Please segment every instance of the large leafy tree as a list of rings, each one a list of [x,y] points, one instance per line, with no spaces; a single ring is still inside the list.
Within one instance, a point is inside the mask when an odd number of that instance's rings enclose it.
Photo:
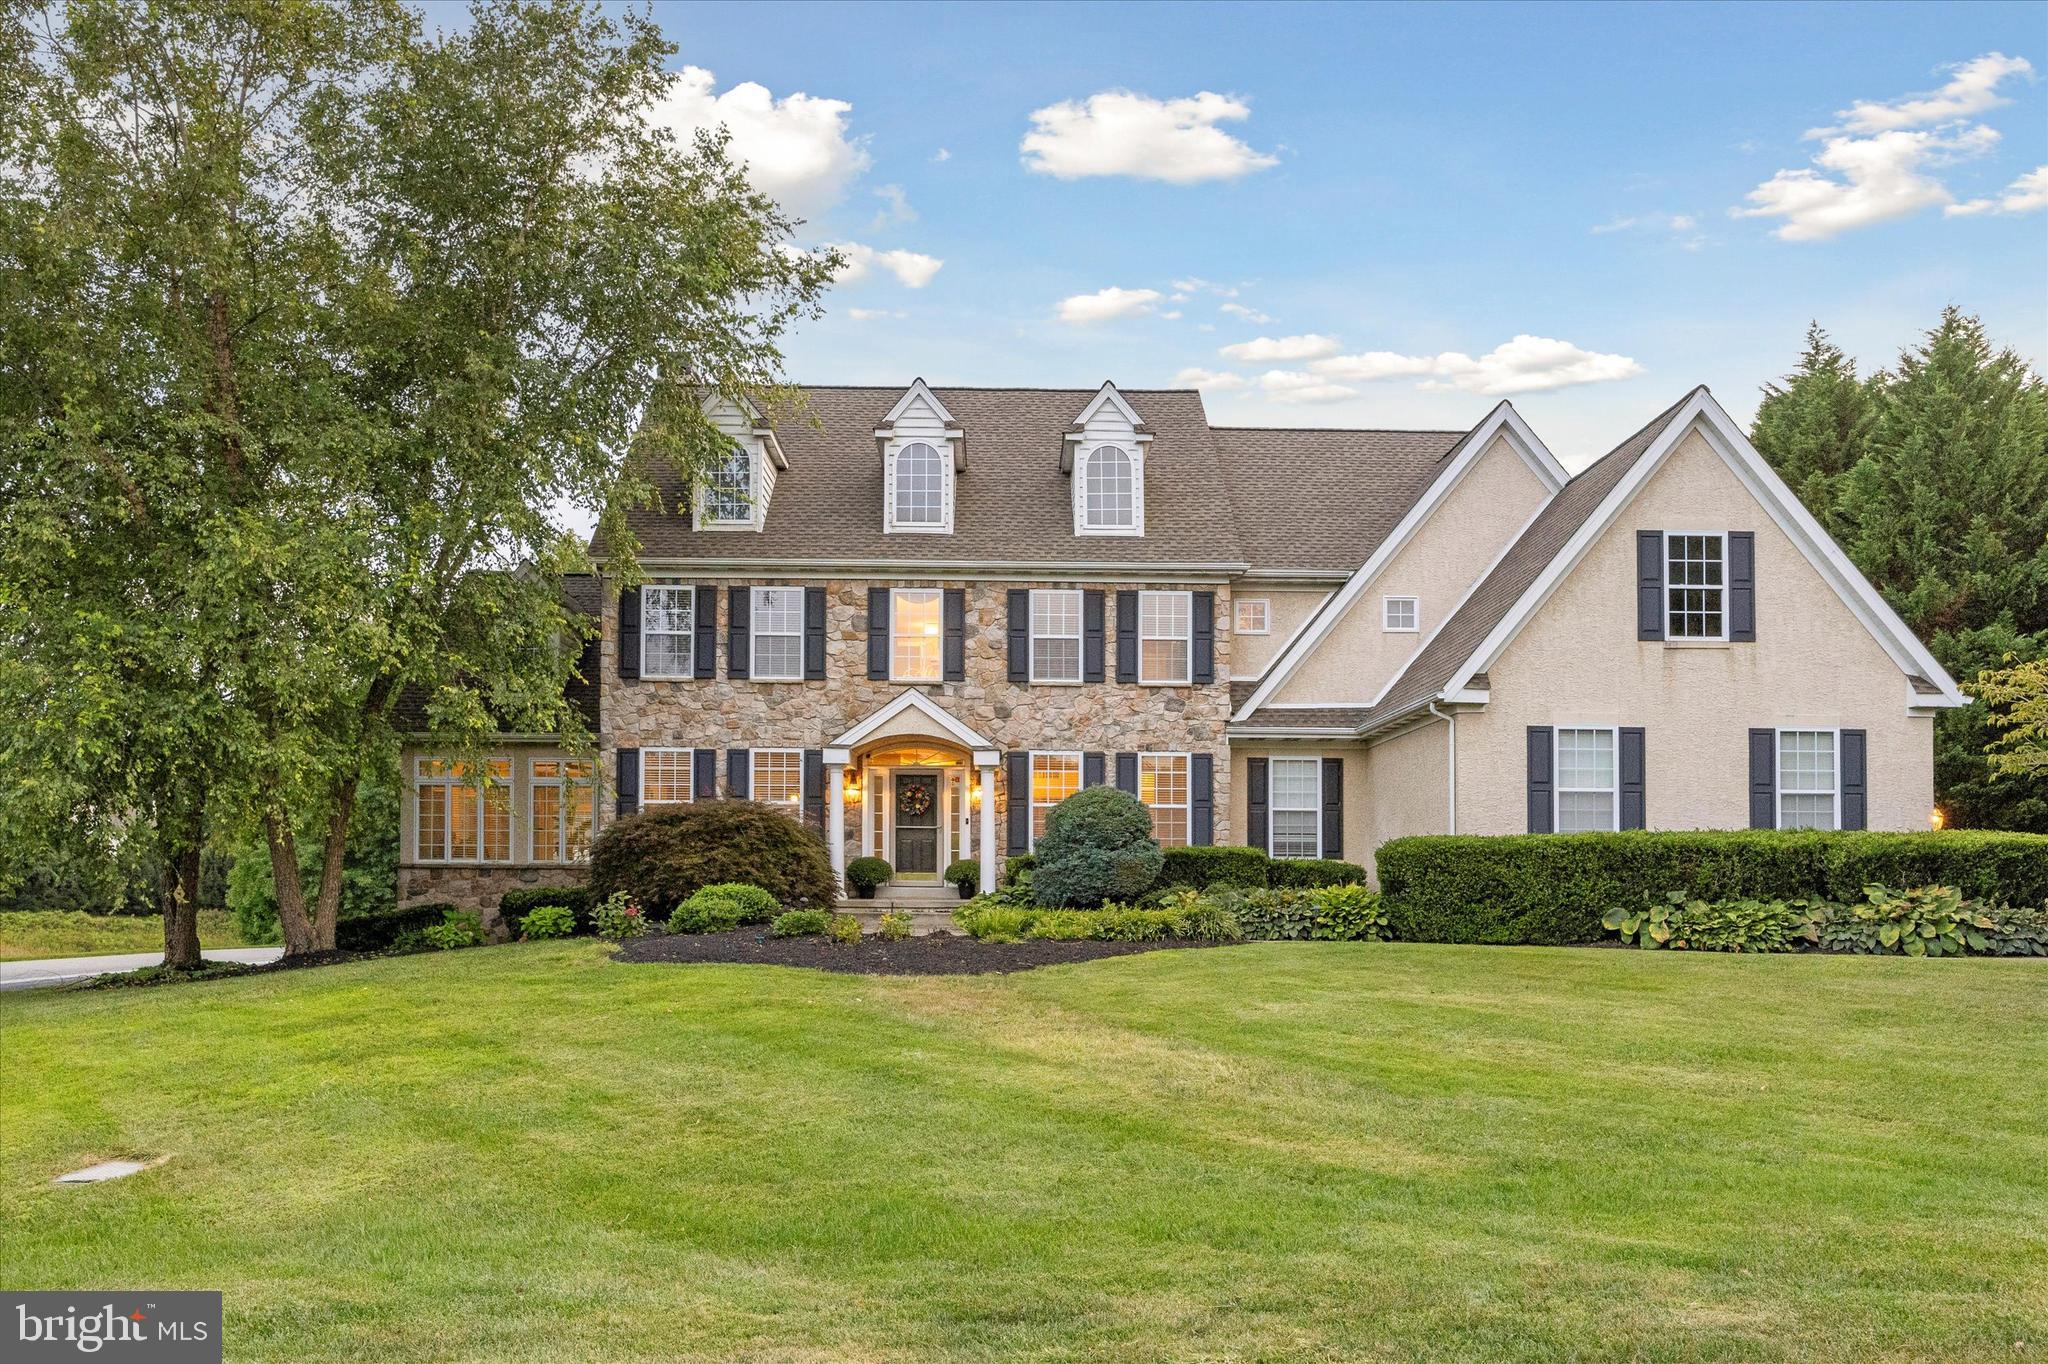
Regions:
[[[790,223],[731,166],[717,137],[682,145],[644,120],[671,51],[648,21],[562,1],[477,7],[462,30],[430,34],[396,0],[163,0],[148,6],[74,0],[59,11],[9,20],[8,176],[0,177],[0,259],[21,266],[0,302],[9,529],[34,533],[0,554],[0,584],[27,622],[0,704],[68,677],[91,684],[34,719],[38,739],[10,709],[0,724],[47,784],[46,822],[87,794],[118,818],[160,806],[195,848],[205,816],[260,832],[268,846],[287,951],[332,947],[358,785],[394,742],[393,706],[416,687],[445,743],[472,746],[497,727],[581,736],[560,698],[582,625],[562,610],[558,579],[583,559],[549,514],[565,502],[599,511],[609,542],[630,558],[624,508],[651,495],[650,463],[696,469],[717,447],[699,395],[768,398],[779,380],[779,337],[816,305],[834,261],[789,247]],[[300,831],[320,841],[313,903],[302,892]]]

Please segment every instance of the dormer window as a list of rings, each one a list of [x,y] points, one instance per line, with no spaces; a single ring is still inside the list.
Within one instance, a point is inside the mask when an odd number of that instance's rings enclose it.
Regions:
[[[884,533],[948,534],[952,531],[956,478],[965,468],[965,435],[938,396],[919,378],[883,418],[875,433],[884,466]]]
[[[1117,445],[1102,445],[1086,455],[1084,477],[1083,528],[1091,530],[1128,530],[1135,525],[1135,491],[1134,466],[1130,455]]]
[[[1071,478],[1074,534],[1079,535],[1143,536],[1145,525],[1145,466],[1152,433],[1113,385],[1106,382],[1065,432],[1061,457],[1062,470]]]
[[[896,453],[894,475],[894,521],[898,528],[943,528],[945,517],[945,497],[948,462],[932,444],[920,441],[907,444]]]
[[[697,476],[694,496],[695,526],[703,530],[755,531],[764,530],[779,470],[789,468],[775,433],[764,415],[749,403],[737,403],[713,393],[704,400],[704,414],[723,439],[723,452],[708,460]]]
[[[702,500],[703,518],[705,525],[750,525],[753,520],[753,460],[750,450],[735,445],[707,471]]]

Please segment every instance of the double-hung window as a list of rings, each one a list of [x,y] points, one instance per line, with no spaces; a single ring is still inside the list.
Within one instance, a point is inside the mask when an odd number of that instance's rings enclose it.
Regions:
[[[1313,858],[1321,856],[1321,761],[1312,757],[1276,757],[1269,760],[1270,801],[1270,855],[1282,858]]]
[[[587,760],[536,759],[531,766],[530,789],[530,836],[532,860],[539,862],[578,862],[587,856],[593,812],[591,765]]]
[[[688,585],[650,584],[641,588],[641,677],[646,678],[687,678],[693,674],[694,589]]]
[[[1725,537],[1719,533],[1667,532],[1665,538],[1666,576],[1666,640],[1725,640]]]
[[[1192,645],[1192,595],[1187,592],[1145,591],[1139,597],[1139,682],[1149,684],[1187,684],[1191,677]]]
[[[1618,825],[1616,730],[1609,728],[1559,728],[1555,731],[1556,761],[1554,829],[1560,833],[1614,830]]]
[[[944,529],[946,460],[932,444],[913,441],[898,451],[894,461],[893,517],[895,529]]]
[[[1151,814],[1154,839],[1163,847],[1187,846],[1189,817],[1189,756],[1185,754],[1140,754],[1138,758],[1139,798]]]
[[[510,758],[488,758],[482,766],[483,785],[477,784],[478,773],[467,763],[422,757],[416,767],[416,854],[420,861],[510,861],[512,857],[512,763]]]
[[[1104,445],[1096,448],[1086,456],[1083,493],[1083,528],[1093,530],[1123,530],[1135,528],[1137,499],[1135,466],[1132,456],[1118,445]]]
[[[643,808],[659,805],[689,803],[693,798],[692,779],[693,750],[686,748],[644,748],[640,756],[640,803]]]
[[[803,657],[804,589],[793,587],[755,587],[751,591],[749,676],[755,680],[796,681],[804,677]]]
[[[943,593],[941,589],[894,589],[891,595],[890,639],[892,680],[902,682],[936,683],[943,679]]]
[[[1837,732],[1830,730],[1779,730],[1777,736],[1777,824],[1780,829],[1835,829],[1839,827]]]
[[[802,751],[798,749],[754,749],[751,758],[751,798],[757,802],[785,807],[792,815],[800,815],[803,795],[802,776]]]
[[[1419,599],[1412,596],[1388,596],[1383,599],[1383,623],[1385,632],[1417,632],[1419,628]]]
[[[1077,683],[1082,681],[1083,593],[1078,590],[1035,589],[1031,593],[1031,639],[1030,680],[1035,683]]]
[[[1033,752],[1030,761],[1030,823],[1032,847],[1044,833],[1047,816],[1054,806],[1080,789],[1082,778],[1082,757],[1081,753]]]

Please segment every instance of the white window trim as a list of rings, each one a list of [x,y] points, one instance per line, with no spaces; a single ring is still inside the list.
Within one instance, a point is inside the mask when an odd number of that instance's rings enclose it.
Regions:
[[[1035,776],[1037,763],[1040,758],[1071,759],[1076,777],[1076,792],[1085,788],[1086,778],[1085,756],[1082,751],[1050,750],[1033,750],[1028,753],[1026,777],[1026,852],[1035,851],[1037,812],[1041,808],[1049,810],[1059,802],[1043,805],[1037,801]]]
[[[749,749],[748,799],[788,810],[801,822],[805,796],[803,766],[803,752],[802,748],[773,747]],[[794,801],[767,801],[759,795],[760,758],[764,755],[793,755],[796,761],[797,777],[797,795]]]
[[[1730,620],[1728,530],[1665,530],[1661,547],[1660,580],[1662,584],[1662,630],[1664,643],[1682,645],[1728,643]],[[1720,559],[1722,571],[1720,620],[1722,629],[1718,635],[1675,635],[1672,626],[1670,566],[1670,540],[1675,537],[1711,537],[1720,541]]]
[[[1272,616],[1270,599],[1262,597],[1249,597],[1233,599],[1233,630],[1236,634],[1248,636],[1263,636],[1272,634],[1271,626]],[[1257,629],[1245,627],[1238,613],[1246,606],[1255,604],[1261,608],[1261,614],[1265,623]]]
[[[1621,811],[1621,751],[1618,725],[1575,723],[1561,723],[1553,726],[1552,739],[1552,831],[1561,830],[1561,797],[1566,794],[1610,794],[1611,800],[1610,831],[1618,831]],[[1588,731],[1605,732],[1610,735],[1613,759],[1613,785],[1607,788],[1564,787],[1562,783],[1561,736],[1565,731]]]
[[[651,806],[667,806],[686,805],[694,802],[695,769],[693,748],[661,747],[649,747],[640,750],[639,792],[638,805],[643,810]],[[684,794],[681,800],[652,800],[647,797],[646,777],[649,755],[682,754],[683,781],[681,787]]]
[[[447,776],[425,774],[425,764],[455,761],[444,755],[417,755],[414,760],[412,802],[413,806],[414,862],[421,864],[444,865],[510,865],[517,864],[521,814],[517,800],[518,761],[511,753],[489,753],[477,759],[488,775],[489,764],[502,761],[508,764],[508,774],[504,783],[508,825],[507,854],[502,859],[484,856],[484,816],[488,783],[478,784],[476,839],[477,855],[473,857],[429,856],[424,853],[420,823],[422,811],[420,797],[421,788],[429,785],[450,789],[446,843],[451,850],[454,843],[452,788],[474,784]]]
[[[1192,685],[1193,625],[1192,590],[1141,590],[1138,595],[1138,639],[1137,660],[1138,684],[1142,686],[1165,687]],[[1147,639],[1168,640],[1173,636],[1147,636],[1144,631],[1145,603],[1147,597],[1178,596],[1185,600],[1188,632],[1184,639],[1182,675],[1173,679],[1146,679],[1144,675],[1145,659],[1144,645]]]
[[[688,680],[694,678],[696,661],[694,651],[697,620],[696,585],[660,581],[643,584],[641,599],[641,628],[639,633],[640,663],[639,676],[645,680]],[[653,672],[648,669],[646,593],[650,590],[678,590],[686,594],[691,604],[691,629],[685,634],[688,644],[686,665],[681,672]],[[661,631],[653,633],[668,635],[674,632]]]
[[[749,588],[748,651],[748,679],[754,681],[777,682],[800,682],[804,680],[804,630],[803,611],[801,606],[798,615],[798,624],[794,636],[798,643],[796,670],[790,675],[763,676],[758,663],[759,644],[765,633],[759,629],[761,594],[771,591],[788,591],[797,593],[801,603],[804,592],[802,586],[770,585]],[[781,638],[791,637],[787,632],[771,632],[768,637]]]
[[[885,534],[951,534],[954,528],[955,488],[952,442],[935,440],[925,436],[907,436],[889,441],[885,461]],[[903,450],[914,444],[926,445],[936,453],[941,469],[941,517],[937,523],[903,523],[897,519],[897,480],[898,458]]]
[[[1419,633],[1420,625],[1420,614],[1419,597],[1411,595],[1394,594],[1383,596],[1382,603],[1383,631],[1389,633]],[[1395,603],[1408,603],[1415,624],[1404,626],[1393,624],[1393,608]]]
[[[910,685],[936,685],[943,682],[945,670],[945,605],[944,590],[939,588],[890,588],[889,647],[890,681]],[[931,676],[914,676],[897,672],[897,645],[902,614],[899,609],[899,598],[906,594],[930,595],[937,603],[940,628],[936,668]]]
[[[1143,537],[1145,522],[1145,438],[1108,436],[1086,442],[1076,450],[1072,478],[1074,533],[1078,536],[1106,536]],[[1088,521],[1086,492],[1088,465],[1097,451],[1106,447],[1113,447],[1123,452],[1130,461],[1132,472],[1132,523],[1128,526],[1094,526]]]
[[[595,838],[597,806],[594,777],[595,765],[589,758],[529,758],[528,769],[529,802],[527,826],[530,861],[558,865],[574,865],[588,860],[587,846],[583,857],[570,857],[566,852],[569,827],[567,794],[580,787],[591,792],[591,825],[585,841]],[[549,856],[543,857],[531,842],[534,831],[532,817],[539,804],[530,793],[541,786],[557,789],[555,828]],[[555,762],[560,767],[573,763],[583,764],[587,774],[579,779],[564,775],[543,778],[534,770],[540,762]]]
[[[761,463],[763,457],[758,441],[733,440],[734,448],[745,454],[748,462],[747,491],[748,500],[747,515],[736,519],[714,518],[709,515],[709,472],[697,481],[694,499],[694,523],[696,528],[709,531],[746,531],[759,529],[764,518]]]
[[[1138,794],[1149,814],[1155,808],[1181,810],[1183,817],[1183,843],[1177,846],[1192,846],[1192,792],[1192,751],[1142,751],[1137,754],[1138,768]],[[1144,765],[1147,759],[1178,759],[1183,763],[1185,800],[1179,803],[1162,803],[1156,806],[1142,800]]]
[[[1086,596],[1081,589],[1032,589],[1028,598],[1029,623],[1027,634],[1027,676],[1031,685],[1074,686],[1082,685],[1086,675],[1085,643],[1086,633]],[[1043,677],[1038,673],[1036,643],[1041,637],[1037,628],[1037,606],[1039,598],[1048,595],[1072,596],[1076,603],[1076,631],[1072,637],[1076,643],[1076,660],[1075,675],[1071,678]],[[1049,634],[1042,637],[1050,639],[1065,639],[1071,636]]]
[[[1840,735],[1839,727],[1793,725],[1775,728],[1773,740],[1773,828],[1785,829],[1783,800],[1787,794],[1807,796],[1825,794],[1814,790],[1787,791],[1783,778],[1782,737],[1786,734],[1827,734],[1832,745],[1833,789],[1827,793],[1831,800],[1831,821],[1828,827],[1830,831],[1841,831],[1841,793],[1842,777]]]
[[[1323,801],[1322,784],[1323,778],[1322,759],[1320,755],[1313,756],[1283,754],[1268,756],[1267,852],[1269,856],[1286,860],[1321,860],[1323,853],[1323,838],[1322,815]],[[1292,855],[1283,855],[1275,852],[1276,823],[1273,816],[1281,811],[1277,804],[1277,784],[1273,779],[1272,764],[1280,762],[1307,762],[1311,764],[1315,780],[1315,791],[1311,808],[1314,818],[1316,850],[1312,858],[1305,859]]]

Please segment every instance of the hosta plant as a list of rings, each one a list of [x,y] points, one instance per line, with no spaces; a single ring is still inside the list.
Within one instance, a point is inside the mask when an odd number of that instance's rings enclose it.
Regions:
[[[1662,901],[1647,901],[1635,906],[1619,906],[1608,909],[1601,922],[1607,929],[1618,932],[1622,940],[1646,948],[1660,948],[1671,944],[1677,932],[1677,922],[1684,900],[1683,893],[1673,891]]]
[[[1865,902],[1841,907],[1829,915],[1821,930],[1821,944],[1829,950],[1863,954],[1900,954],[1918,956],[1941,956],[1991,952],[1998,933],[1998,921],[1983,907],[1964,900],[1960,891],[1952,887],[1928,886],[1899,890],[1874,885],[1865,887]]]

